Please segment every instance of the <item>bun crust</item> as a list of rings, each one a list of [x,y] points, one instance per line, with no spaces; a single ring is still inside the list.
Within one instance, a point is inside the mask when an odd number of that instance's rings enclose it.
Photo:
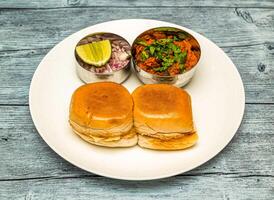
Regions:
[[[126,88],[119,84],[111,82],[98,82],[80,86],[72,95],[70,106],[69,122],[74,132],[84,140],[90,143],[101,146],[112,147],[129,147],[137,144],[144,148],[159,150],[178,150],[187,148],[192,146],[198,141],[198,136],[194,128],[191,104],[191,99],[189,95],[186,91],[170,85],[164,84],[152,84],[140,86],[130,95]]]
[[[83,134],[98,137],[115,137],[126,134],[128,132],[129,132],[133,125],[133,119],[131,118],[129,118],[125,120],[125,122],[121,125],[119,125],[112,128],[106,128],[108,129],[100,128],[102,129],[87,127],[81,126],[74,122],[70,120],[69,122],[71,126],[74,130]]]
[[[191,133],[193,134],[186,134],[178,138],[171,139],[167,140],[162,140],[158,138],[151,137],[142,135],[138,135],[138,145],[144,148],[152,149],[157,150],[180,150],[191,147],[192,146],[196,143],[198,139],[198,135],[195,133]]]
[[[73,130],[76,134],[80,136],[81,138],[87,142],[100,146],[111,147],[129,147],[134,146],[137,144],[138,138],[134,129],[132,128],[127,134],[119,136],[107,138],[99,137],[95,137],[90,135],[86,135],[76,131],[77,130]]]
[[[189,132],[193,132],[194,128],[193,121],[191,103],[191,99],[188,93],[181,89],[171,85],[163,84],[150,84],[141,86],[134,90],[133,94],[132,94],[134,102],[134,124],[138,133],[142,132],[140,126],[140,125],[144,125],[148,127],[155,132],[168,133],[173,132],[182,133]]]
[[[111,82],[98,82],[84,85],[80,87],[76,90],[72,96],[70,107],[70,120],[81,126],[86,128],[103,129],[109,129],[118,126],[122,125],[126,121],[132,119],[132,115],[133,103],[132,98],[129,92],[124,87],[119,84]]]
[[[74,132],[87,141],[91,143],[103,146],[117,147],[130,146],[137,144],[137,137],[135,131],[132,131],[133,121],[133,100],[126,88],[119,84],[111,82],[99,82],[84,85],[78,88],[73,94],[71,100],[70,107],[69,122]]]
[[[134,102],[134,124],[135,128],[138,133],[138,145],[144,148],[159,150],[178,150],[187,148],[192,146],[197,142],[198,138],[194,127],[192,114],[191,99],[189,94],[185,91],[172,85],[162,84],[149,84],[138,87],[132,94]]]

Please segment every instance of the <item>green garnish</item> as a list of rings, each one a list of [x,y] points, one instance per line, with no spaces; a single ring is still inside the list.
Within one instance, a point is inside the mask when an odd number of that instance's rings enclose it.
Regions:
[[[142,51],[141,56],[142,60],[145,60],[149,58],[149,56],[146,51]]]
[[[156,41],[156,44],[163,45],[173,42],[173,39],[172,39],[166,38],[168,39],[160,39]]]
[[[147,41],[142,40],[138,40],[137,39],[136,44],[144,45],[142,46],[147,46],[149,45],[145,42]]]
[[[182,52],[184,58],[185,57],[187,56],[187,51],[183,51],[185,52]]]
[[[174,59],[170,58],[163,58],[162,67],[154,68],[152,69],[155,71],[159,71],[160,72],[164,71],[174,63]]]
[[[165,66],[161,66],[163,67],[153,68],[154,71],[160,72],[164,71],[169,67]]]
[[[141,53],[141,59],[144,61],[150,57],[154,57],[159,61],[161,62],[161,67],[153,68],[153,70],[157,72],[161,72],[165,71],[171,66],[175,63],[179,64],[180,71],[181,73],[185,70],[185,66],[184,65],[187,55],[187,51],[182,51],[180,47],[173,43],[175,41],[179,41],[186,38],[187,37],[185,34],[181,33],[176,36],[173,36],[173,38],[169,38],[156,40],[151,44],[149,45],[142,39],[139,40],[135,43],[145,46],[144,50]]]
[[[172,43],[169,43],[168,46],[168,48],[173,50],[174,53],[181,53],[181,51],[180,47]]]
[[[179,68],[181,73],[183,73],[185,69],[185,68],[184,64],[179,64]]]
[[[155,47],[151,46],[149,46],[149,50],[151,55],[153,55],[155,51]]]
[[[162,65],[165,66],[169,67],[170,66],[174,63],[174,59],[172,58],[163,58],[163,60]]]
[[[179,41],[178,37],[176,36],[174,36],[173,39],[175,41]]]
[[[174,54],[174,57],[175,61],[181,64],[184,64],[185,62],[186,57],[187,55],[187,51],[183,51],[185,52],[182,52]]]
[[[163,57],[161,52],[158,51],[158,53],[157,51],[155,56],[158,60],[162,60]]]

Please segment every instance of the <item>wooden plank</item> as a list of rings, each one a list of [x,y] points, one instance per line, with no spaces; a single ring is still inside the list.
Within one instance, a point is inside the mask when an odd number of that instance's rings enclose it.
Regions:
[[[247,103],[274,103],[274,67],[273,63],[274,59],[274,43],[269,43],[262,45],[247,46],[237,47],[231,47],[223,48],[224,50],[232,60],[237,67],[243,81],[245,89],[246,99]]]
[[[99,6],[116,7],[127,7],[131,6],[133,7],[144,6],[142,7],[150,6],[152,7],[157,6],[166,7],[164,6],[185,7],[189,7],[189,6],[193,7],[197,6],[198,7],[274,7],[274,2],[271,0],[260,0],[262,1],[254,0],[247,0],[243,1],[237,0],[221,0],[223,1],[209,0],[205,1],[201,0],[182,1],[178,0],[169,1],[159,0],[152,0],[148,1],[142,0],[137,1],[123,0],[124,1],[118,0],[111,0],[113,1],[107,0],[62,0],[58,1],[52,0],[45,1],[41,0],[26,0],[22,1],[14,0],[2,0],[0,3],[0,8],[54,8],[85,7]]]
[[[73,166],[53,152],[40,137],[33,124],[29,114],[28,107],[24,106],[2,106],[0,109],[0,122],[1,126],[0,133],[0,150],[1,154],[0,165],[0,182],[15,179],[30,179],[46,177],[56,178],[65,177],[94,176]],[[273,122],[274,114],[274,105],[247,105],[244,119],[240,128],[232,141],[220,154],[210,161],[198,168],[187,173],[186,175],[208,175],[213,174],[217,175],[246,176],[274,176],[274,148],[273,144],[274,134],[274,126]]]
[[[114,199],[124,200],[143,199],[149,200],[162,199],[168,200],[187,199],[200,200],[201,198],[207,200],[228,200],[232,199],[239,200],[253,199],[260,200],[272,200],[274,194],[273,183],[273,177],[234,177],[219,175],[211,176],[184,176],[152,181],[133,182],[127,181],[112,180],[101,177],[87,177],[77,178],[55,179],[30,180],[26,181],[16,181],[0,182],[0,195],[1,199],[23,199],[27,200],[58,199]]]
[[[222,49],[229,55],[238,68],[244,82],[246,93],[246,102],[251,103],[274,103],[274,75],[273,71],[274,51],[274,44],[264,44],[252,46],[232,47],[226,47]],[[0,53],[0,71],[1,69],[0,78],[0,104],[28,104],[28,92],[31,79],[36,68],[42,58],[50,49],[37,49],[35,50],[7,51]]]
[[[164,12],[159,12],[159,8],[129,8],[103,7],[95,8],[81,8],[50,10],[1,10],[0,21],[1,28],[0,33],[0,51],[24,49],[51,48],[57,43],[69,35],[83,28],[97,23],[115,19],[130,18],[148,18],[172,22],[181,25],[188,27],[205,35],[222,47],[227,46],[252,45],[257,44],[263,44],[269,42],[274,42],[273,33],[273,28],[274,9],[253,9],[213,8],[165,8]]]
[[[1,73],[0,74],[0,104],[28,104],[28,94],[30,82],[34,72],[36,68],[39,63],[49,50],[47,49],[39,49],[37,50],[13,51],[2,52],[0,55],[0,64],[1,62],[0,69]]]

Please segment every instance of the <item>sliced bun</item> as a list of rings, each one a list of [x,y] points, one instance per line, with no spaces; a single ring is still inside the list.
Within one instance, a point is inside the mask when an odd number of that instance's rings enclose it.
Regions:
[[[76,90],[72,96],[70,108],[70,120],[76,123],[81,126],[88,128],[103,129],[107,129],[122,125],[128,118],[132,119],[132,113],[133,103],[132,98],[129,92],[121,85],[116,83],[110,82],[98,82],[84,85],[80,87]]]
[[[173,132],[180,133],[193,132],[194,128],[193,121],[191,103],[191,99],[188,93],[181,89],[171,85],[163,84],[149,84],[141,86],[134,90],[133,94],[132,94],[134,102],[134,123],[138,133],[142,133],[141,126],[145,126],[156,133],[158,132],[165,133],[169,133]]]
[[[99,82],[84,85],[80,87],[73,93],[70,106],[70,110],[69,121],[71,126],[75,133],[76,133],[84,139],[91,143],[106,146],[127,146],[130,144],[134,145],[137,141],[135,131],[132,137],[124,137],[130,132],[132,136],[131,130],[133,125],[133,100],[126,88],[119,84],[111,82]],[[111,140],[114,138],[121,138],[117,140]]]
[[[178,138],[171,139],[167,140],[162,140],[158,138],[141,135],[138,135],[138,145],[144,148],[152,149],[157,150],[179,150],[191,147],[192,146],[196,143],[198,139],[198,135],[195,133],[191,133],[193,134],[186,134]]]
[[[90,143],[102,146],[111,147],[126,147],[133,146],[137,144],[144,148],[159,150],[178,150],[187,148],[192,146],[197,142],[198,138],[194,127],[191,104],[191,98],[187,92],[174,86],[163,84],[153,84],[140,86],[133,92],[132,96],[122,85],[111,82],[98,82],[84,85],[78,88],[72,95],[70,107],[69,122],[74,132],[83,139]],[[134,128],[133,125],[133,117],[134,119]]]
[[[99,137],[95,137],[91,135],[86,135],[78,132],[74,130],[75,133],[81,137],[81,138],[90,143],[93,144],[100,146],[111,147],[129,147],[134,146],[137,144],[138,138],[134,129],[135,128],[132,128],[129,133],[124,135],[113,137],[107,138]]]
[[[150,84],[138,87],[132,94],[134,102],[134,125],[138,135],[138,145],[145,148],[160,150],[175,150],[184,149],[194,145],[197,142],[198,136],[195,132],[192,114],[191,99],[187,92],[174,86],[165,84]]]

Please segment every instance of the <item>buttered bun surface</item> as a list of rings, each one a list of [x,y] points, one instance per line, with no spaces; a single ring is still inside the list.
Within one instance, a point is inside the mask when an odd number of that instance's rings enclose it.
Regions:
[[[163,84],[149,84],[147,85],[143,85],[134,90],[132,94],[134,102],[134,126],[139,136],[139,140],[138,144],[142,147],[153,149],[168,150],[175,150],[187,148],[194,145],[198,138],[194,127],[190,95],[184,90],[171,85]]]
[[[91,143],[103,146],[111,146],[115,147],[122,146],[132,146],[136,144],[137,138],[133,126],[133,100],[126,88],[119,84],[111,82],[97,82],[80,86],[73,94],[71,98],[69,120],[70,124],[75,133],[85,140]]]

